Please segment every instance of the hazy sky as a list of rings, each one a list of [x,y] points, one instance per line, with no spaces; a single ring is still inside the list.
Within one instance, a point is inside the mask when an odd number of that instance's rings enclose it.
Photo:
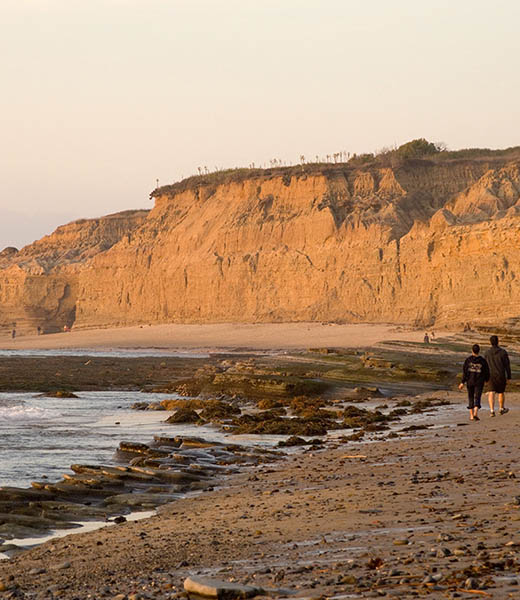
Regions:
[[[0,0],[0,250],[7,245],[21,246],[51,231],[58,225],[76,218],[96,216],[129,208],[148,208],[153,205],[148,196],[158,178],[163,185],[195,173],[200,165],[230,167],[264,162],[274,157],[293,162],[301,155],[323,155],[342,150],[361,153],[419,137],[445,142],[450,148],[481,146],[494,148],[520,145],[519,0],[438,0],[432,3],[415,0]]]

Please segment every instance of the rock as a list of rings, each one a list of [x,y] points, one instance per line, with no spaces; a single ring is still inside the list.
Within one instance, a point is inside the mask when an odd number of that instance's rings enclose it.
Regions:
[[[479,585],[478,580],[472,577],[470,577],[465,580],[464,584],[464,588],[470,590],[475,589],[479,589]]]
[[[66,390],[55,390],[57,391],[48,392],[44,394],[45,397],[56,398],[60,398],[69,399],[78,398],[78,396],[74,393],[70,391]]]
[[[131,409],[136,410],[147,410],[149,405],[149,403],[144,401],[138,401],[140,402],[136,402],[131,405]]]
[[[282,447],[301,446],[310,444],[310,442],[308,442],[302,438],[297,436],[292,435],[288,439],[278,442],[278,447]]]
[[[184,582],[184,588],[186,592],[200,595],[201,596],[221,599],[244,598],[248,598],[264,594],[263,588],[231,583],[219,580],[195,576],[187,578]]]
[[[207,421],[216,422],[220,422],[223,420],[229,419],[236,415],[239,415],[241,412],[240,408],[229,403],[218,400],[208,400],[204,405],[200,414],[201,418]]]
[[[126,517],[119,515],[120,516],[116,516],[113,520],[114,523],[119,524],[123,523],[127,521]]]
[[[197,412],[191,409],[187,408],[179,408],[170,416],[166,419],[166,423],[174,424],[197,423],[201,422],[201,419]]]
[[[376,387],[355,387],[353,391],[355,395],[362,396],[366,396],[375,398],[384,397],[380,390]]]

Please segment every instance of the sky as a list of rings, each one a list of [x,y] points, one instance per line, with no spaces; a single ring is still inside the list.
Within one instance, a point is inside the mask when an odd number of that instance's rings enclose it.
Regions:
[[[520,2],[516,0],[439,0],[432,2],[404,0],[0,0],[0,248],[25,245],[74,219],[98,216],[132,208],[151,208],[150,192],[157,187],[197,173],[198,167],[233,167],[267,163],[274,157],[294,164],[302,154],[311,157],[342,151],[370,152],[421,137],[446,144],[451,149],[470,147],[499,148],[520,145],[520,80],[518,73],[520,50]]]

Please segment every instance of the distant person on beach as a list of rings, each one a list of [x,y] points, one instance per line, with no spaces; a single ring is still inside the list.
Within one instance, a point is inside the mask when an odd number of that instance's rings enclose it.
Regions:
[[[477,343],[472,346],[472,354],[466,358],[463,367],[463,376],[459,387],[461,391],[466,383],[468,395],[468,407],[470,414],[470,419],[479,421],[478,411],[481,407],[481,398],[485,382],[489,380],[490,376],[490,372],[488,364],[486,360],[480,356],[480,347]]]
[[[41,335],[41,326],[38,326],[37,329],[37,334],[38,336]]]
[[[16,331],[14,328],[11,333],[11,338],[14,339],[15,339],[16,335]]]
[[[435,339],[435,334],[433,330],[432,330],[430,334],[430,339],[433,340]]]
[[[499,407],[499,412],[502,416],[510,410],[505,407],[505,391],[507,380],[511,380],[511,370],[509,357],[507,351],[498,345],[499,339],[495,334],[490,337],[491,348],[486,351],[485,357],[489,365],[490,370],[489,391],[488,397],[490,409],[490,416],[495,417],[494,404],[494,397],[496,392],[498,397]]]
[[[430,340],[428,333],[426,332],[424,335],[424,336],[423,340],[425,344],[429,344]]]

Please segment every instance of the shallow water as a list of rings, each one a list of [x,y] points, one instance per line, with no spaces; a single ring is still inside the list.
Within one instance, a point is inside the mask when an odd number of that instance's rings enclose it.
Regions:
[[[62,349],[29,349],[25,350],[9,349],[0,349],[0,357],[43,357],[72,356],[90,356],[104,358],[128,358],[151,357],[198,358],[209,358],[209,353],[180,352],[169,350],[165,348],[156,348],[136,349],[132,348],[108,349],[77,348],[69,349]]]
[[[150,443],[155,434],[174,436],[196,436],[216,441],[271,446],[287,436],[233,436],[223,433],[211,426],[181,425],[171,425],[163,422],[170,413],[166,411],[136,411],[131,409],[132,403],[145,400],[149,402],[178,397],[174,394],[145,394],[135,391],[114,391],[94,392],[76,392],[78,398],[49,398],[29,393],[0,393],[0,486],[28,487],[32,481],[44,479],[58,481],[73,463],[115,464],[114,453],[121,441]]]
[[[47,477],[51,482],[60,479],[73,463],[95,463],[112,464],[114,452],[120,441],[150,442],[154,434],[159,433],[167,435],[198,435],[201,429],[194,426],[173,426],[162,423],[169,414],[163,411],[138,412],[131,409],[132,404],[143,399],[143,394],[136,392],[112,392],[80,392],[77,399],[49,398],[29,393],[0,393],[0,486],[29,486],[31,481]],[[146,400],[160,400],[165,397],[172,398],[174,394],[146,394]]]

